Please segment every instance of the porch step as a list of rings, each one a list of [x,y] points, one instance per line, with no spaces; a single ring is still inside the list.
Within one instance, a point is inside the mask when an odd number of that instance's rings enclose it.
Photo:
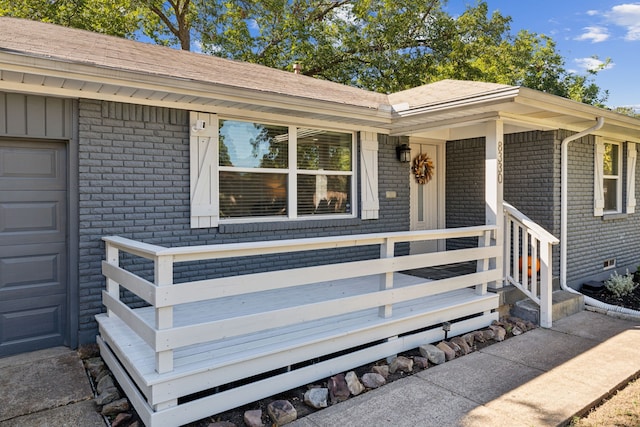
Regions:
[[[567,291],[558,290],[553,292],[552,297],[553,306],[552,315],[552,319],[554,322],[565,317],[572,315],[584,310],[584,296]],[[539,324],[539,314],[540,310],[538,305],[530,299],[527,299],[515,302],[511,310],[511,315]]]

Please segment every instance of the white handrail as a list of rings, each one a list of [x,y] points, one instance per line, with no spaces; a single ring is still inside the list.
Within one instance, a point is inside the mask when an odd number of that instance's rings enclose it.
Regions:
[[[559,243],[559,239],[539,225],[532,220],[512,205],[506,202],[503,202],[505,212],[518,221],[529,230],[530,234],[536,236],[539,240],[543,240],[553,244]]]
[[[545,327],[552,327],[552,281],[553,255],[552,246],[559,243],[559,239],[547,231],[513,206],[505,201],[504,210],[505,229],[504,234],[504,263],[505,280],[518,288],[528,297],[540,306],[540,326]]]

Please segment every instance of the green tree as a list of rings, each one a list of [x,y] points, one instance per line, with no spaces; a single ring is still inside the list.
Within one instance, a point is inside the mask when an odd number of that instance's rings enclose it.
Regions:
[[[121,37],[132,37],[139,27],[140,23],[140,12],[131,0],[0,0],[0,16],[9,16],[53,23],[65,26],[78,28]]]
[[[550,37],[522,30],[515,35],[510,34],[511,17],[505,17],[496,11],[489,18],[487,2],[478,2],[475,7],[470,7],[457,19],[449,18],[449,37],[445,49],[439,57],[430,81],[446,78],[492,82],[527,87],[589,104],[603,106],[609,93],[600,89],[593,81],[593,76],[606,67],[611,60],[607,59],[598,69],[588,71],[586,76],[566,71],[564,59],[556,49],[555,42]]]
[[[143,33],[155,42],[159,44],[170,46],[179,45],[182,50],[191,50],[191,35],[195,30],[195,23],[199,22],[198,14],[202,14],[202,20],[209,19],[204,12],[207,7],[207,1],[191,0],[131,0],[133,4],[137,9],[142,17],[141,22]],[[213,2],[214,5],[219,2]]]
[[[626,115],[636,118],[640,118],[640,114],[636,108],[632,107],[618,107],[614,108],[615,112]],[[638,269],[639,269],[640,272],[640,266]]]
[[[470,6],[458,17],[452,17],[443,11],[444,0],[140,0],[0,0],[0,14],[26,17],[123,36],[134,37],[143,34],[157,43],[189,50],[194,46],[206,53],[290,70],[294,64],[300,64],[303,74],[384,93],[394,92],[447,78],[494,82],[528,87],[594,105],[602,105],[609,95],[593,82],[593,77],[600,69],[581,75],[566,71],[564,60],[550,37],[526,31],[513,35],[510,31],[511,18],[496,12],[489,14],[487,4],[484,0]]]
[[[274,68],[291,69],[293,64],[300,64],[304,74],[385,93],[393,92],[448,78],[519,85],[594,105],[602,105],[609,95],[593,83],[593,77],[600,69],[581,75],[566,71],[564,60],[550,37],[522,30],[515,35],[510,33],[511,18],[496,12],[489,14],[487,2],[480,1],[455,19],[442,10],[443,1],[387,0],[294,0],[290,1],[240,1],[223,3],[207,15],[215,25],[200,25],[203,51],[225,57],[264,64]]]

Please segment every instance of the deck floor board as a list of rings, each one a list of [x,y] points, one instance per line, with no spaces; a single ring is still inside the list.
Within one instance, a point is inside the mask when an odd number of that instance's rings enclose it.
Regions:
[[[166,374],[158,374],[155,370],[155,354],[152,349],[119,319],[103,316],[98,319],[101,326],[111,338],[112,344],[121,349],[115,353],[122,353],[139,374],[149,384],[163,381],[171,377],[179,377],[201,370],[210,370],[277,352],[331,339],[416,315],[440,307],[447,307],[473,297],[473,289],[462,289],[442,294],[421,298],[394,305],[392,319],[379,318],[377,308],[358,311],[330,318],[296,324],[283,328],[277,328],[181,348],[174,351],[174,370]],[[313,285],[315,293],[307,285],[294,292],[288,289],[278,291],[268,299],[261,298],[259,294],[253,294],[253,299],[248,296],[226,298],[181,305],[174,308],[174,325],[185,325],[249,313],[255,310],[265,311],[280,308],[282,301],[292,301],[285,304],[294,305],[338,298],[379,290],[379,276],[368,276],[353,280],[334,281],[327,285],[323,283]],[[394,277],[394,287],[399,288],[425,282],[423,278],[396,273]],[[151,306],[134,310],[149,324],[153,325],[155,312]],[[239,307],[234,306],[242,301]]]

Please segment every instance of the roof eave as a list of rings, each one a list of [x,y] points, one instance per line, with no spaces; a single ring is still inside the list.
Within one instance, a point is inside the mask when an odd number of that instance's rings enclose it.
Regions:
[[[377,108],[347,104],[253,89],[212,83],[161,75],[129,71],[115,68],[70,62],[54,58],[37,57],[13,52],[0,51],[0,70],[22,73],[37,74],[47,77],[76,80],[112,86],[190,95],[209,99],[236,103],[241,105],[283,109],[298,113],[303,112],[309,114],[326,115],[352,119],[368,123],[370,127],[379,127],[378,131],[386,133],[391,124],[391,109],[388,105],[380,104]],[[130,97],[107,96],[103,93],[82,92],[74,94],[69,91],[68,97],[79,97],[135,103],[143,100]],[[168,106],[158,100],[152,100],[146,104]],[[40,90],[46,91],[43,85]]]

